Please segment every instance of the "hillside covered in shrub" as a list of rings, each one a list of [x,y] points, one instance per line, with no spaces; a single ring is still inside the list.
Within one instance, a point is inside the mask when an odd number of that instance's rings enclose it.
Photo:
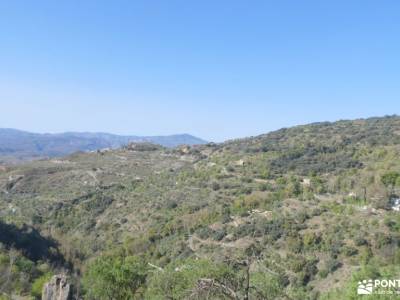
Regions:
[[[69,275],[76,296],[85,299],[357,299],[356,288],[358,280],[373,278],[400,278],[400,214],[395,204],[400,195],[400,116],[319,123],[283,129],[260,136],[214,144],[168,148],[140,145],[89,153],[78,153],[62,158],[30,162],[16,166],[2,166],[0,175],[0,299],[12,299],[14,294],[26,299],[39,298],[42,285],[53,274],[62,272]]]

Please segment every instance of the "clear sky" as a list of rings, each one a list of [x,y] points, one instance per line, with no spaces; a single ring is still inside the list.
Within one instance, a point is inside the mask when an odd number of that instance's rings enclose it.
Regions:
[[[102,131],[120,134],[159,135],[187,132],[209,140],[220,141],[229,138],[250,136],[293,125],[311,122],[383,115],[400,113],[400,1],[339,0],[329,1],[280,0],[276,1],[196,0],[90,1],[40,1],[0,0],[0,126],[39,132],[85,131]]]

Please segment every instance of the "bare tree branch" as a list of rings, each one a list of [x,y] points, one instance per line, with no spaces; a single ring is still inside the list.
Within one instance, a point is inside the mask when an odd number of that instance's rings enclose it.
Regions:
[[[202,293],[203,292],[208,291],[208,293],[214,289],[218,290],[224,294],[224,295],[233,300],[238,300],[239,298],[235,291],[223,284],[214,279],[204,278],[202,278],[198,280],[197,286],[191,295],[191,297],[193,297]]]

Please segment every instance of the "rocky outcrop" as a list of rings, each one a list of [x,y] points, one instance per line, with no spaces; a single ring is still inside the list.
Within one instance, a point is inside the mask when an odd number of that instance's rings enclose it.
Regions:
[[[70,300],[72,299],[71,292],[71,286],[68,282],[67,280],[67,276],[65,275],[59,274],[61,275],[56,275],[51,278],[51,280],[44,285],[42,293],[42,300]]]

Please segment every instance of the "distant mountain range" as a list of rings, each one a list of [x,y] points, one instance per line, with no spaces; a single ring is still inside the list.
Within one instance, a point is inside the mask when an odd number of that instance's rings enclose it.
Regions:
[[[188,134],[180,134],[164,136],[124,136],[106,133],[70,132],[55,134],[41,134],[28,132],[14,129],[0,128],[0,161],[5,161],[9,162],[25,160],[38,159],[46,157],[55,157],[67,155],[77,151],[89,151],[107,148],[117,148],[132,142],[149,142],[167,147],[174,147],[184,144],[191,145],[208,143],[204,140]]]

